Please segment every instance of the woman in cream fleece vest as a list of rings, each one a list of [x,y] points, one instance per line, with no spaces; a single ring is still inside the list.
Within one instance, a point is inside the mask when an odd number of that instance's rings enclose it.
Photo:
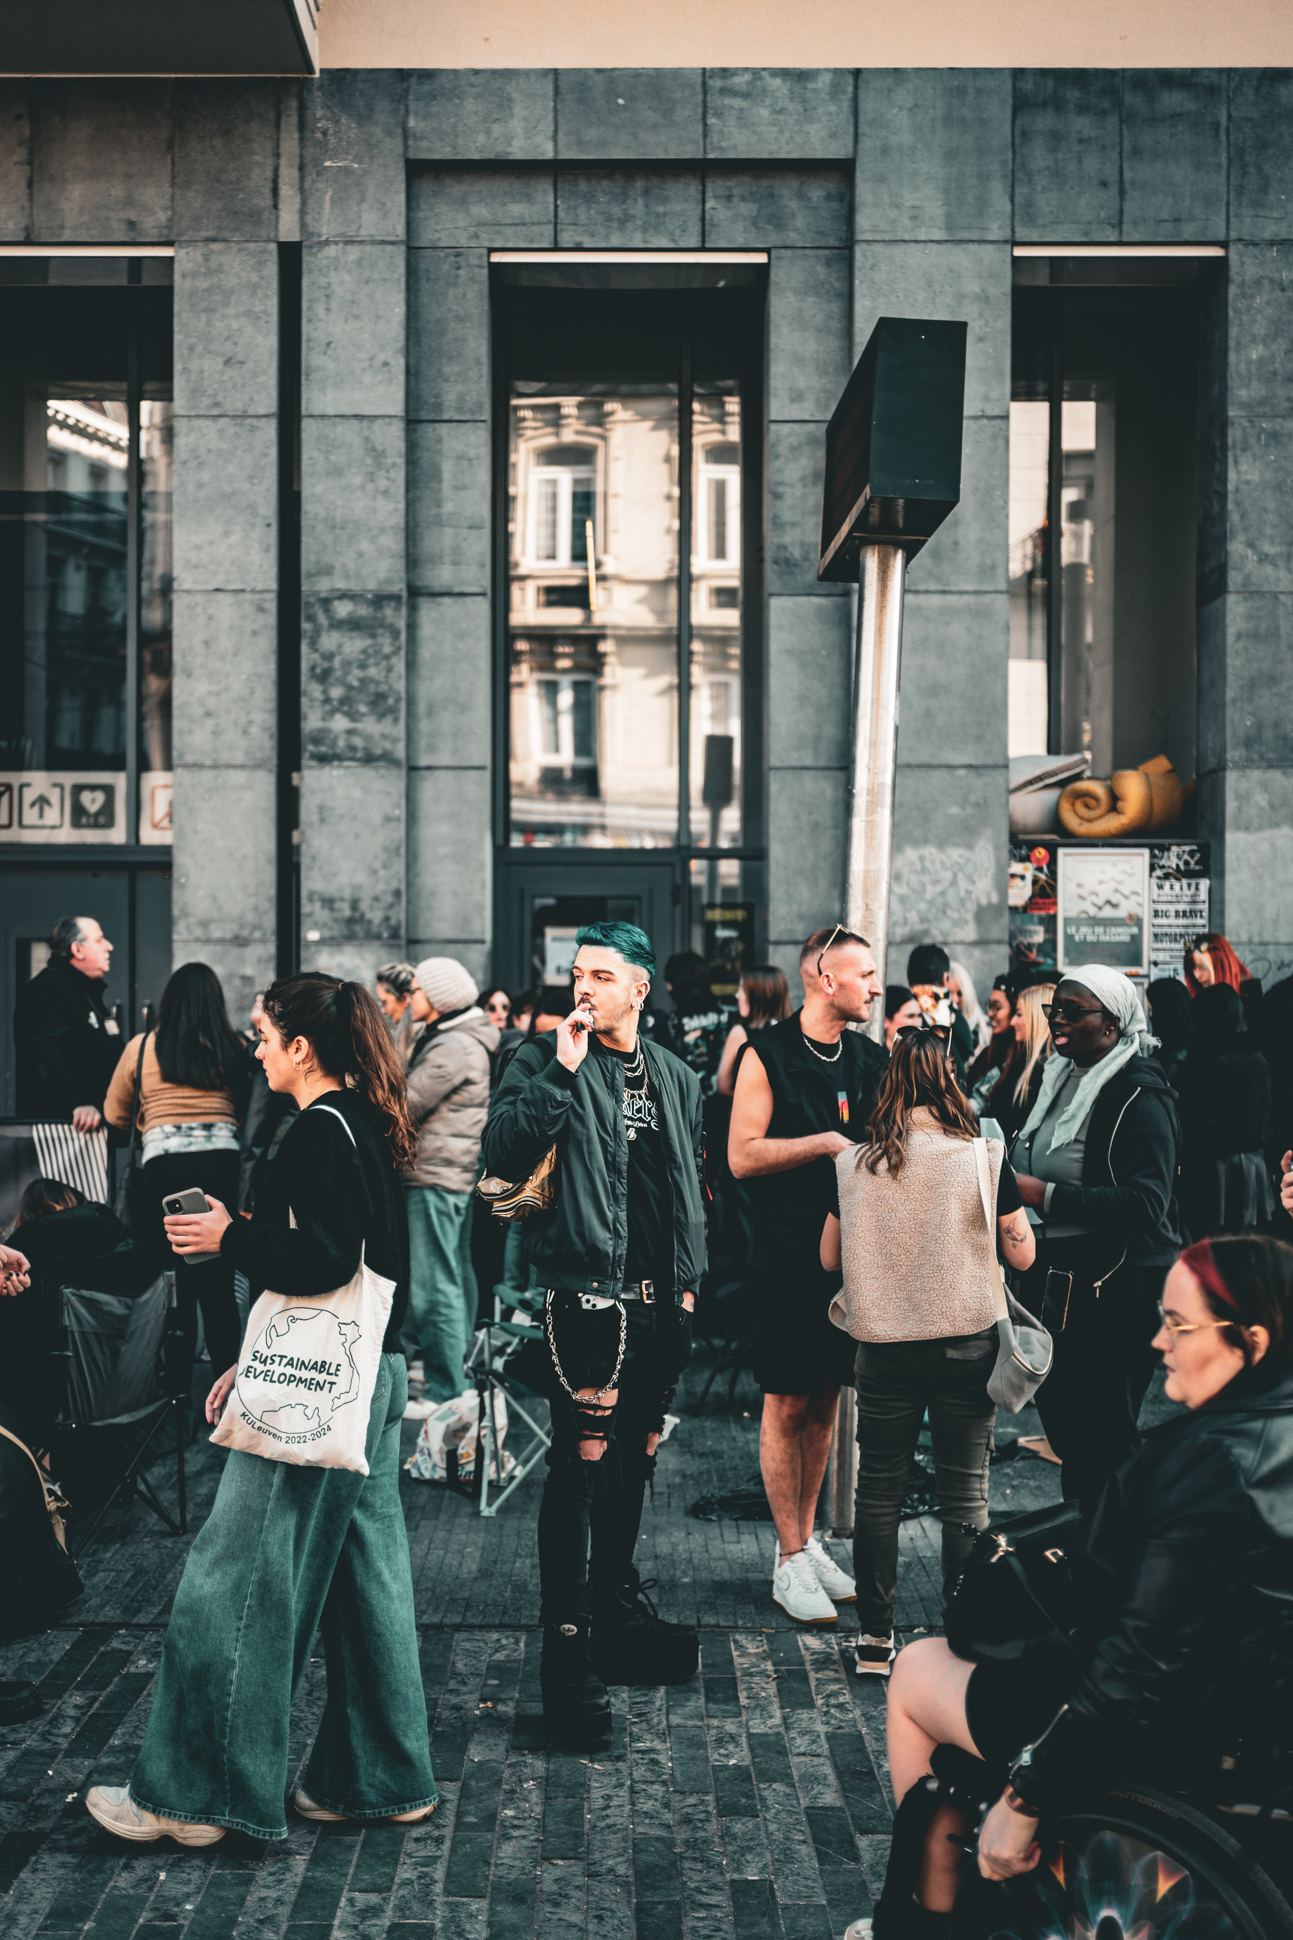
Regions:
[[[886,1676],[892,1660],[899,1520],[910,1469],[926,1410],[932,1433],[945,1599],[951,1596],[977,1530],[988,1522],[988,1468],[995,1411],[986,1389],[997,1351],[992,1268],[998,1242],[1007,1265],[1024,1271],[1034,1259],[1034,1240],[1001,1141],[986,1141],[995,1216],[990,1226],[985,1214],[974,1143],[976,1127],[939,1032],[919,1029],[897,1036],[869,1129],[870,1143],[836,1156],[837,1209],[826,1218],[821,1247],[822,1265],[845,1276],[831,1316],[858,1341],[857,1372],[859,1466],[854,1534],[854,1557],[860,1630],[857,1669]]]

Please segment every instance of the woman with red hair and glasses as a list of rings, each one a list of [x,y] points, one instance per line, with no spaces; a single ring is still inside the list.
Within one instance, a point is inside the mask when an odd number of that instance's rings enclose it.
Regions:
[[[1245,983],[1252,982],[1252,974],[1222,933],[1208,932],[1194,937],[1184,949],[1184,977],[1191,996],[1197,996],[1201,990],[1216,985],[1226,985],[1241,992]]]
[[[1199,1242],[1181,1252],[1163,1287],[1154,1346],[1165,1362],[1168,1398],[1183,1404],[1109,1480],[1093,1517],[1068,1547],[1074,1595],[1067,1639],[1057,1629],[976,1665],[954,1655],[945,1638],[921,1639],[900,1652],[890,1681],[887,1725],[889,1761],[898,1804],[929,1774],[932,1751],[954,1744],[986,1761],[984,1797],[994,1798],[977,1837],[977,1868],[986,1878],[1003,1880],[1036,1867],[1047,1813],[1076,1789],[1136,1777],[1213,1801],[1223,1782],[1223,1759],[1280,1736],[1293,1660],[1293,1249],[1265,1237],[1237,1236]],[[875,1910],[873,1940],[949,1936],[953,1905],[970,1824],[945,1807],[929,1826],[916,1898],[888,1888]]]

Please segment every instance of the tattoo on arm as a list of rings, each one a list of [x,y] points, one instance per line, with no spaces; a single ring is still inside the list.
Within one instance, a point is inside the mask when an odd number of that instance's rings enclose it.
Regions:
[[[1009,1224],[1002,1229],[1002,1242],[1008,1246],[1018,1246],[1026,1241],[1029,1229],[1026,1219],[1021,1212],[1011,1217]]]

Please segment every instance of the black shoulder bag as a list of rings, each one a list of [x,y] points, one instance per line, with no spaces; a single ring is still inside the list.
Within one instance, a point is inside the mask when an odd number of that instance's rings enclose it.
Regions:
[[[1059,1645],[1077,1657],[1071,1634],[1077,1623],[1077,1600],[1069,1561],[1081,1542],[1080,1516],[1076,1503],[1062,1503],[1006,1520],[998,1529],[977,1532],[975,1544],[947,1612],[946,1639],[956,1655],[973,1662],[1018,1660],[1034,1645]]]
[[[117,1183],[113,1209],[123,1226],[132,1233],[136,1228],[134,1205],[141,1167],[142,1138],[139,1121],[142,1081],[142,1067],[149,1034],[146,1030],[142,1035],[135,1073],[131,1119],[131,1136],[125,1164]]]

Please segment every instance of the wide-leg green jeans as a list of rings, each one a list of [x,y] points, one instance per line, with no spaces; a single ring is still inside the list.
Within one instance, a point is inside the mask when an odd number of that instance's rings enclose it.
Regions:
[[[381,1360],[367,1438],[368,1477],[350,1470],[303,1468],[231,1451],[210,1517],[193,1543],[172,1609],[150,1718],[129,1791],[136,1804],[168,1818],[227,1826],[266,1840],[285,1838],[290,1709],[316,1629],[321,1625],[327,1670],[327,1706],[301,1783],[314,1802],[358,1820],[418,1810],[436,1799],[418,1654],[409,1553],[399,1494],[400,1426],[408,1395],[404,1357],[385,1353]]]

